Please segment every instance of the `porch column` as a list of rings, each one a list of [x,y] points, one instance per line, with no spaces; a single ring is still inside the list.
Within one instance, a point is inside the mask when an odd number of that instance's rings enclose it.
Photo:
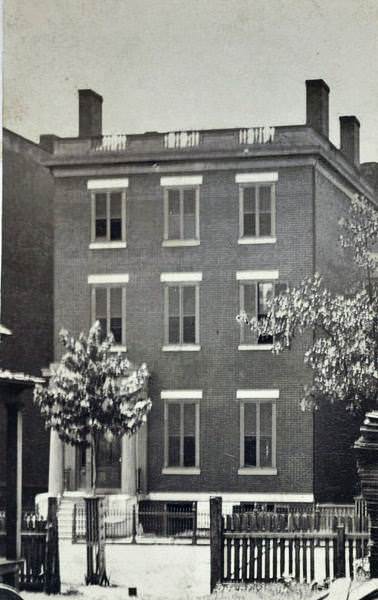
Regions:
[[[22,407],[18,403],[11,403],[7,405],[7,443],[6,468],[6,558],[16,560],[20,558],[21,552],[21,516],[22,494]]]
[[[138,492],[140,494],[146,494],[148,489],[147,472],[147,422],[141,426],[136,435],[137,437],[136,443],[137,449],[137,456],[136,467],[140,474],[138,483],[139,487]]]
[[[64,488],[63,484],[64,478],[64,444],[60,439],[57,432],[51,428],[50,431],[50,442],[49,465],[49,479],[48,490],[49,496],[56,497],[63,494]]]
[[[127,494],[133,497],[136,493],[136,435],[128,436],[124,435],[122,439],[122,452],[121,475],[121,490],[123,494]]]

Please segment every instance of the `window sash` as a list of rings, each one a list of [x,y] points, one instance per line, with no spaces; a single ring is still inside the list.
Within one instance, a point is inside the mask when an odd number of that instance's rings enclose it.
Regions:
[[[276,211],[276,188],[275,184],[260,183],[262,184],[240,184],[239,189],[239,204],[240,210],[239,219],[240,237],[274,237],[276,234],[276,219],[275,215]],[[260,187],[270,187],[271,193],[270,213],[265,210],[261,210],[260,205]],[[248,210],[245,208],[244,197],[244,190],[253,187],[255,190],[255,207],[254,211]],[[255,234],[253,235],[245,232],[245,215],[255,214]],[[260,213],[261,216],[270,214],[270,233],[261,233]]]
[[[117,242],[119,241],[126,242],[126,191],[124,190],[120,192],[117,190],[98,190],[91,192],[91,210],[92,214],[91,237],[91,242]],[[96,237],[96,194],[105,194],[106,198],[106,214],[104,218],[106,221],[106,233],[105,237]],[[111,195],[114,193],[121,193],[121,208],[119,217],[112,216],[111,211]],[[121,230],[121,238],[111,239],[111,227],[112,221],[119,220],[120,218],[121,224],[120,228]]]
[[[282,291],[287,288],[287,284],[283,282],[272,281],[266,280],[262,281],[252,280],[245,280],[240,283],[239,289],[240,307],[240,312],[244,311],[248,314],[245,308],[245,285],[254,285],[255,289],[254,288],[255,302],[254,300],[255,313],[250,317],[258,319],[263,313],[260,312],[259,286],[270,283],[273,287],[273,298]],[[264,341],[259,339],[256,334],[251,332],[246,324],[242,324],[240,328],[240,344],[246,343],[257,344],[273,344],[274,339]]]
[[[240,402],[240,468],[276,468],[276,402],[269,399],[259,399],[249,400],[247,399]],[[252,404],[256,406],[256,465],[245,465],[245,407]],[[271,436],[271,463],[269,466],[265,465],[261,466],[261,439],[260,414],[260,409],[263,404],[271,406],[271,419],[272,423]]]
[[[190,399],[175,399],[173,400],[165,400],[164,407],[164,468],[174,467],[185,468],[198,468],[200,464],[200,406],[198,400]],[[195,414],[195,430],[194,434],[195,450],[195,465],[185,465],[185,449],[184,444],[185,440],[184,421],[184,411],[186,405],[190,405],[194,406]],[[179,405],[180,409],[180,420],[179,443],[179,464],[170,464],[169,458],[170,440],[173,437],[177,437],[177,433],[175,431],[174,435],[170,435],[169,426],[169,407],[173,405]]]
[[[115,284],[97,284],[92,286],[91,293],[91,302],[92,308],[91,313],[92,319],[92,323],[96,321],[96,289],[101,288],[106,290],[106,317],[104,314],[106,321],[106,329],[105,336],[109,335],[111,332],[111,322],[112,318],[121,318],[121,341],[115,341],[115,345],[119,345],[126,346],[126,287]],[[121,314],[112,317],[111,308],[111,289],[116,289],[114,288],[121,289]]]
[[[199,344],[199,285],[194,285],[191,283],[173,283],[171,284],[167,284],[164,289],[165,320],[164,325],[164,334],[165,344],[170,345],[184,345]],[[189,315],[184,312],[184,289],[189,287],[194,288],[195,308],[193,315]],[[169,290],[173,287],[177,287],[179,291],[179,314],[171,315],[169,311]],[[194,341],[184,342],[184,318],[190,318],[190,317],[194,318]],[[178,318],[179,322],[179,336],[178,341],[170,341],[169,333],[170,333],[170,318]]]
[[[199,241],[199,186],[179,186],[181,187],[169,188],[165,188],[164,193],[164,240],[178,241],[185,240],[192,240]],[[185,236],[185,217],[184,200],[185,190],[189,190],[194,191],[195,195],[194,202],[194,230],[195,228],[194,236],[188,237]],[[170,232],[169,198],[170,191],[174,191],[179,192],[179,237],[171,237]]]

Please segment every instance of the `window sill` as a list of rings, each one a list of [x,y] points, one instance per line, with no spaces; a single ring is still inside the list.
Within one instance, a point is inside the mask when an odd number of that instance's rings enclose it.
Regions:
[[[171,344],[173,345],[165,345],[162,347],[162,351],[165,352],[183,352],[188,351],[192,352],[201,350],[201,346],[196,344],[176,345]]]
[[[175,240],[171,239],[173,240],[164,240],[162,243],[162,247],[184,247],[199,246],[200,244],[200,240],[191,239],[183,240]]]
[[[162,474],[165,475],[198,475],[202,472],[201,471],[199,467],[166,467],[162,469]]]
[[[92,250],[115,249],[119,249],[126,248],[128,244],[124,241],[113,241],[111,242],[93,242],[89,244],[89,249]]]
[[[258,350],[266,351],[270,351],[274,348],[272,344],[241,344],[237,347],[239,351],[260,351]]]
[[[257,476],[268,476],[277,475],[277,469],[275,468],[258,468],[242,467],[238,469],[238,475]]]
[[[110,349],[111,352],[125,352],[127,351],[127,347],[122,345],[113,345]]]
[[[277,238],[274,236],[263,236],[259,237],[247,237],[239,238],[238,240],[238,244],[241,245],[252,245],[269,244],[273,244],[277,242]]]

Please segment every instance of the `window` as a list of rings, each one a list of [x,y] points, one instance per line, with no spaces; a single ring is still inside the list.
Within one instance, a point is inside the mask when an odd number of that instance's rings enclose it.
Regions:
[[[91,209],[92,213],[91,240],[90,249],[126,247],[126,189],[128,186],[128,179],[110,179],[108,180],[89,180],[87,186],[91,196]]]
[[[186,274],[192,281],[183,281],[184,274],[162,274],[161,278],[166,284],[164,291],[165,315],[165,322],[164,343],[163,350],[199,350],[199,284],[192,282],[201,280],[202,274],[189,273],[191,274]]]
[[[240,237],[271,237],[275,235],[274,195],[274,184],[246,184],[241,187],[241,226]]]
[[[278,173],[244,173],[236,175],[236,182],[239,183],[240,213],[240,227],[239,244],[250,243],[273,243],[276,241],[275,204],[275,183],[278,179]]]
[[[112,333],[114,337],[115,346],[125,349],[126,345],[126,321],[125,317],[126,307],[126,290],[123,279],[128,279],[127,276],[103,276],[89,276],[89,283],[91,283],[92,321],[99,320],[104,337]],[[119,281],[112,282],[112,278]],[[108,282],[105,281],[108,277]]]
[[[124,209],[126,197],[125,192],[115,191],[110,191],[106,192],[92,192],[93,213],[94,219],[92,230],[92,242],[108,242],[125,241],[125,211]]]
[[[281,283],[273,281],[265,280],[260,281],[256,280],[242,280],[240,283],[240,310],[245,312],[248,318],[255,318],[259,320],[266,318],[268,311],[268,304],[274,295],[278,295],[287,289],[286,283]],[[241,325],[240,332],[240,344],[239,349],[255,349],[256,345],[262,350],[265,346],[268,350],[273,343],[273,337],[257,335],[256,332],[252,332],[248,325]]]
[[[199,192],[199,188],[167,188],[165,191],[165,232],[164,239],[174,241],[194,240],[199,240],[199,221],[198,216]]]
[[[199,398],[188,398],[192,393],[189,391],[183,391],[184,398],[176,398],[181,392],[162,392],[162,396],[165,401],[165,448],[164,467],[163,472],[170,473],[176,473],[181,472],[195,474],[199,472],[199,402],[198,400],[202,393],[195,390],[193,394]],[[169,397],[164,399],[165,394]]]
[[[240,469],[239,474],[243,474],[243,470],[262,473],[261,474],[276,474],[276,405],[274,399],[262,398],[255,398],[253,399],[242,399],[240,406]],[[275,392],[270,395],[277,395]],[[257,391],[252,395],[256,395]]]
[[[164,237],[163,246],[190,246],[199,244],[199,187],[202,182],[202,176],[171,176],[171,177],[161,177],[161,184],[164,188]]]

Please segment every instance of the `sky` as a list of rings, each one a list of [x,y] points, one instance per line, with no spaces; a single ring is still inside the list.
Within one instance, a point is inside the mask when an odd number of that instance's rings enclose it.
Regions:
[[[323,78],[330,86],[330,138],[339,146],[339,115],[356,115],[361,123],[361,161],[378,161],[378,0],[4,0],[3,82],[4,86],[3,122],[5,126],[37,142],[40,133],[53,133],[60,136],[76,136],[78,129],[77,89],[92,88],[103,96],[103,133],[135,133],[147,131],[295,124],[305,123],[305,79]]]

